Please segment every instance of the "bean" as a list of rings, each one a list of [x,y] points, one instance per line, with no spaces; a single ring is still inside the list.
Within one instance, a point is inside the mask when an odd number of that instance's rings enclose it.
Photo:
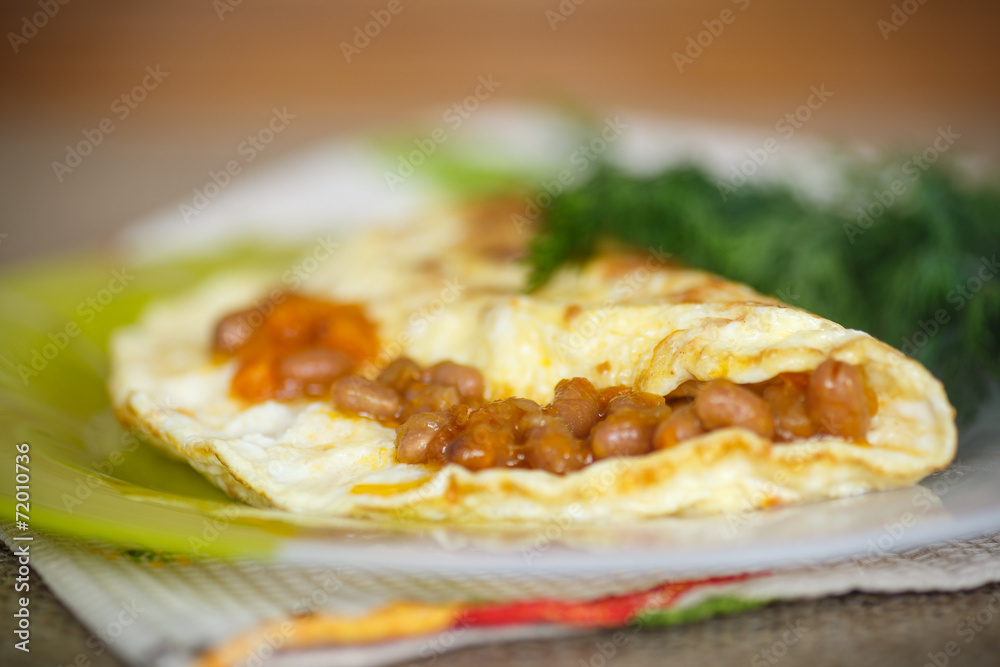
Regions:
[[[863,440],[867,433],[871,419],[871,411],[866,393],[866,384],[860,371],[853,365],[829,358],[813,371],[808,385],[807,406],[810,417],[827,433],[853,440]]]
[[[396,456],[399,461],[405,463],[425,463],[429,459],[439,458],[443,451],[446,443],[442,442],[449,436],[453,434],[453,422],[449,415],[445,414],[427,412],[414,415],[408,418],[396,431]],[[433,443],[438,445],[435,453]]]
[[[632,456],[644,454],[651,450],[653,433],[657,422],[653,414],[631,409],[622,409],[595,426],[591,436],[591,446],[595,460],[615,456]]]
[[[406,410],[408,414],[423,412],[436,412],[445,411],[461,402],[461,397],[456,387],[437,384],[425,384],[421,382],[414,382],[403,393]]]
[[[667,400],[672,400],[684,398],[694,398],[701,390],[705,383],[697,380],[687,380],[677,387],[666,396]]]
[[[445,454],[448,461],[459,464],[466,468],[474,471],[489,468],[495,465],[497,457],[496,447],[491,439],[477,441],[472,433],[466,431],[450,442],[446,447]]]
[[[589,380],[580,377],[576,377],[568,380],[561,380],[555,387],[555,396],[553,402],[547,407],[546,411],[562,419],[566,424],[573,435],[578,438],[585,438],[601,416],[597,390]]]
[[[514,407],[520,410],[526,414],[538,412],[541,410],[541,406],[531,399],[516,397],[505,399],[505,402]]]
[[[555,388],[554,395],[556,399],[563,398],[575,398],[596,401],[598,393],[592,383],[585,378],[579,377],[575,377],[571,379],[564,379],[558,382]]]
[[[816,428],[814,423],[809,414],[805,392],[792,382],[781,380],[777,383],[764,387],[762,394],[764,400],[770,407],[774,416],[775,435],[778,440],[785,441],[808,438],[815,434]]]
[[[516,413],[512,411],[511,416],[514,427],[514,433],[516,438],[523,441],[527,433],[535,424],[535,419],[543,414],[541,406],[532,400],[523,398],[512,398],[505,401],[513,408],[517,409]]]
[[[255,329],[248,324],[248,317],[253,312],[252,308],[228,314],[219,320],[213,332],[213,350],[227,354],[233,354],[247,341]]]
[[[481,398],[484,392],[484,380],[482,374],[475,368],[450,361],[442,361],[427,369],[427,377],[430,383],[454,386],[463,398]]]
[[[631,393],[633,391],[631,387],[626,385],[616,385],[599,390],[598,395],[598,403],[603,417],[610,402],[615,398],[619,396]]]
[[[574,436],[578,438],[584,438],[589,434],[591,429],[600,419],[600,411],[597,402],[581,398],[558,398],[551,403],[548,410],[564,421]]]
[[[691,403],[678,408],[665,420],[660,423],[654,432],[652,445],[654,449],[659,450],[670,448],[684,441],[705,433],[704,429]]]
[[[473,422],[465,428],[465,433],[473,443],[485,452],[487,457],[491,457],[493,461],[492,466],[521,467],[525,457],[524,448],[517,443],[514,423],[506,422],[498,424],[494,422],[484,421]]]
[[[516,437],[523,439],[524,432],[534,425],[533,417],[543,418],[540,406],[532,400],[520,398],[511,398],[491,402],[470,413],[468,420],[469,427],[476,426],[482,426],[494,430],[498,430],[505,426],[509,426]]]
[[[666,405],[670,407],[675,411],[683,407],[693,405],[693,398],[672,398],[668,397],[665,397],[666,401]]]
[[[340,409],[374,417],[378,419],[389,419],[395,416],[400,407],[400,398],[397,392],[390,388],[359,376],[354,375],[341,378],[333,385],[333,397],[335,405]]]
[[[354,360],[348,355],[342,351],[322,348],[314,348],[296,353],[282,359],[279,365],[279,373],[284,379],[289,380],[295,385],[302,388],[303,393],[313,395],[318,395],[326,392],[334,380],[352,371],[354,367]]]
[[[530,467],[561,475],[584,467],[589,461],[588,453],[583,442],[574,438],[564,423],[550,418],[529,432],[526,443],[526,461]]]
[[[763,437],[772,438],[774,431],[774,419],[769,407],[762,399],[751,391],[726,380],[716,380],[705,385],[693,402],[694,410],[706,430],[729,427],[741,427],[752,431]]]
[[[527,461],[528,446],[511,441],[498,449],[495,464],[497,466],[516,468],[526,468],[530,467]]]
[[[651,410],[656,408],[665,404],[665,400],[663,396],[647,392],[640,391],[621,395],[614,398],[607,405],[606,414],[611,415],[619,411],[627,409],[634,410]]]
[[[457,427],[464,428],[468,421],[473,411],[473,410],[470,406],[463,404],[459,404],[448,411],[449,415]]]
[[[382,384],[392,388],[398,392],[403,392],[411,384],[421,378],[421,370],[418,364],[411,359],[406,357],[400,357],[394,360],[381,371],[378,376],[377,381]]]
[[[512,402],[511,398],[488,403],[476,410],[472,411],[469,416],[467,428],[480,425],[495,429],[507,424],[511,424],[523,417],[524,411]]]

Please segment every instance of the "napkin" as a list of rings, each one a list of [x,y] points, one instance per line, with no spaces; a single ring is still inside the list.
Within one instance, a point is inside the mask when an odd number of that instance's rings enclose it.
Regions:
[[[402,562],[399,569],[307,566],[288,563],[202,559],[39,534],[27,540],[9,524],[0,525],[0,536],[15,552],[29,548],[31,566],[92,634],[85,644],[96,653],[110,650],[128,664],[164,667],[226,665],[325,665],[378,666],[427,658],[461,647],[489,642],[558,637],[601,629],[618,628],[609,641],[623,640],[639,628],[690,622],[715,615],[739,613],[778,600],[821,597],[857,591],[886,593],[969,589],[1000,579],[1000,532],[925,546],[898,553],[875,548],[850,559],[761,572],[740,572],[705,578],[673,580],[664,572],[615,572],[556,574],[512,572],[439,574],[407,572]]]

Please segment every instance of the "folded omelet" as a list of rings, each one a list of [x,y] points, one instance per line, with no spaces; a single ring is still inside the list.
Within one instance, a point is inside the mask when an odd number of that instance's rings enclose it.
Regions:
[[[402,463],[396,453],[399,424],[343,410],[324,395],[247,400],[232,393],[240,359],[212,353],[213,329],[222,317],[289,287],[281,272],[218,275],[191,293],[149,306],[138,322],[116,332],[111,343],[110,395],[119,418],[161,447],[184,460],[230,494],[252,504],[316,515],[476,522],[538,520],[567,515],[584,522],[670,515],[717,513],[840,497],[909,485],[948,465],[957,451],[954,412],[941,385],[923,366],[882,342],[705,272],[683,268],[660,249],[639,253],[607,248],[583,266],[565,269],[539,291],[523,294],[526,268],[514,260],[526,242],[508,225],[461,209],[431,216],[421,224],[362,233],[345,241],[303,279],[297,271],[295,291],[317,298],[360,305],[377,329],[378,352],[356,372],[370,380],[393,359],[404,356],[425,367],[447,359],[480,370],[484,401],[521,397],[546,405],[560,380],[586,377],[597,389],[622,385],[670,399],[714,380],[755,387],[786,374],[806,374],[831,359],[851,365],[863,376],[872,408],[865,437],[851,439],[830,431],[785,441],[737,425],[711,429],[670,446],[634,456],[607,456],[562,474],[522,466],[473,469],[447,461]]]

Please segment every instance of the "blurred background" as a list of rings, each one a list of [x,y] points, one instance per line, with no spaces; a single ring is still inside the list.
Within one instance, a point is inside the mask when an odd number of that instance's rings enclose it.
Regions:
[[[890,147],[928,147],[940,128],[953,127],[960,150],[995,157],[1000,153],[1000,2],[849,0],[802,3],[791,0],[622,0],[487,0],[349,0],[345,1],[153,0],[125,3],[102,0],[8,0],[2,4],[0,142],[3,218],[0,228],[0,262],[7,264],[56,250],[102,243],[119,228],[148,212],[180,203],[236,154],[238,145],[267,124],[276,107],[296,116],[244,171],[254,171],[329,136],[376,130],[440,115],[473,92],[482,76],[500,84],[487,103],[536,102],[573,103],[598,113],[623,109],[766,131],[806,101],[814,87],[834,94],[791,141],[810,135]],[[90,155],[74,158],[69,147],[91,143]]]

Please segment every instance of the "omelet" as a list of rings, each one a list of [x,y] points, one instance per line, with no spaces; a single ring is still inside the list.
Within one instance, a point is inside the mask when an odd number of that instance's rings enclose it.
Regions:
[[[242,272],[215,276],[190,293],[149,306],[136,323],[116,331],[111,342],[110,396],[119,419],[165,450],[181,458],[229,494],[250,504],[316,516],[478,523],[548,520],[560,516],[596,523],[672,515],[714,514],[842,497],[910,485],[949,464],[956,452],[954,412],[941,385],[922,365],[880,341],[711,274],[679,266],[663,248],[640,253],[610,247],[582,266],[564,269],[542,289],[524,294],[525,266],[515,261],[527,239],[504,218],[460,208],[437,212],[409,226],[363,232],[345,240],[304,279],[296,278],[295,292],[334,303],[359,305],[377,332],[376,345],[354,374],[370,383],[393,360],[404,356],[423,368],[446,361],[477,369],[482,379],[480,404],[518,397],[550,408],[559,382],[583,377],[596,392],[615,387],[656,398],[662,415],[691,406],[692,396],[710,383],[760,388],[783,377],[808,377],[827,362],[848,365],[864,382],[867,401],[863,438],[821,429],[799,438],[786,438],[739,423],[723,423],[637,455],[589,455],[585,465],[557,472],[521,464],[471,467],[447,460],[404,462],[397,450],[402,424],[347,410],[322,393],[248,400],[234,393],[234,379],[241,371],[238,356],[222,357],[211,346],[217,323],[228,314],[251,306],[266,315],[268,295],[283,294],[282,273]]]

